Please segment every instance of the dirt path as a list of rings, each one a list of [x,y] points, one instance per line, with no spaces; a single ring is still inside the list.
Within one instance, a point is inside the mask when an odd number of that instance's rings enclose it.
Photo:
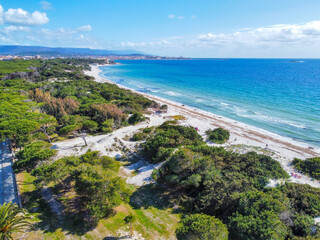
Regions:
[[[49,204],[52,214],[53,212],[57,217],[58,219],[60,224],[62,224],[64,219],[64,208],[62,204],[57,199],[56,201],[56,197],[51,190],[45,186],[44,186],[42,190],[41,191],[42,198]]]

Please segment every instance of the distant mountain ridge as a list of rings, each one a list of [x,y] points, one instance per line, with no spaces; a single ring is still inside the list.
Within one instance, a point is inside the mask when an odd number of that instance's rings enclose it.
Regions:
[[[54,47],[32,46],[9,45],[0,45],[0,55],[30,55],[53,56],[65,56],[88,55],[102,56],[115,55],[147,55],[141,52],[133,50],[104,50],[100,49],[78,48],[70,48],[58,47],[52,48]]]

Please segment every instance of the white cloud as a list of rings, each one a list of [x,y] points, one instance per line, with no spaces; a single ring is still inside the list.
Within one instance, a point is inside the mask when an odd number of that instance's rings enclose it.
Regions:
[[[52,4],[50,2],[46,1],[42,1],[40,2],[42,9],[46,10],[50,10],[53,9]]]
[[[168,47],[171,43],[171,42],[165,39],[157,41],[143,42],[136,43],[132,42],[123,42],[119,45],[124,48],[125,48],[148,47]]]
[[[45,28],[40,29],[38,28],[32,28],[32,26],[38,26],[50,22],[45,12],[34,11],[32,14],[20,8],[16,9],[9,9],[5,12],[0,4],[0,24],[6,24],[6,26],[0,28],[0,43],[12,44],[31,45],[61,46],[80,47],[101,47],[103,46],[102,42],[95,39],[84,33],[92,30],[91,25],[85,25],[75,29],[58,28],[54,30]],[[50,7],[49,6],[48,2],[41,1],[40,3],[46,8]]]
[[[26,26],[20,26],[12,25],[6,27],[0,31],[0,44],[2,42],[6,44],[32,45],[56,46],[71,47],[84,47],[99,48],[103,48],[104,44],[100,41],[91,37],[84,32],[77,29],[72,29],[60,28],[53,30],[45,28],[38,29],[36,28],[30,28]]]
[[[19,26],[9,25],[11,26],[6,26],[3,31],[3,32],[8,33],[16,31],[22,32],[25,31],[29,31],[30,29],[29,27],[23,26]]]
[[[28,25],[32,26],[41,25],[45,24],[49,22],[49,18],[47,17],[46,13],[42,13],[38,11],[34,11],[33,13],[30,13],[20,8],[16,9],[9,9],[5,12],[4,13],[4,22],[8,24],[17,25]]]
[[[82,26],[77,29],[77,30],[82,31],[91,31],[92,30],[92,26],[90,25],[84,25],[86,26]]]
[[[181,20],[185,18],[184,16],[177,16],[173,14],[169,14],[168,17],[168,18],[173,19],[177,19]]]
[[[229,44],[254,45],[269,44],[273,45],[292,44],[313,43],[317,43],[320,39],[320,21],[313,21],[308,23],[300,24],[282,24],[263,27],[251,29],[245,29],[239,30],[235,32],[227,34],[223,33],[217,34],[212,33],[202,34],[198,35],[194,40],[193,44]]]
[[[163,40],[171,46],[175,44],[177,45],[192,46],[197,46],[201,47],[206,46],[208,47],[213,46],[231,45],[236,46],[253,46],[266,45],[275,46],[291,44],[302,44],[307,43],[312,44],[316,44],[320,43],[320,21],[314,21],[302,24],[282,24],[256,28],[241,29],[231,33],[207,33],[186,37],[170,38],[150,42],[136,43],[130,43],[138,46],[145,45],[155,45],[159,44],[163,45]]]
[[[181,54],[193,56],[222,57],[299,57],[320,57],[320,21],[313,21],[301,24],[281,24],[255,28],[240,29],[230,33],[214,33],[214,32],[192,35],[194,36],[183,36],[172,38],[161,39],[145,42],[136,42],[122,43],[121,47],[126,47],[135,48],[139,50],[162,54],[180,55]]]

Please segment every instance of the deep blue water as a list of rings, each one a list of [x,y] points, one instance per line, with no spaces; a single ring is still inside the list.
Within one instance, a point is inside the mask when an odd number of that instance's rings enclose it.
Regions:
[[[102,67],[102,75],[115,82],[135,90],[148,93],[165,98],[249,124],[288,137],[320,146],[320,60],[306,59],[295,61],[288,59],[231,59],[227,60],[211,59],[198,60],[128,61],[121,61],[122,65],[118,65]]]

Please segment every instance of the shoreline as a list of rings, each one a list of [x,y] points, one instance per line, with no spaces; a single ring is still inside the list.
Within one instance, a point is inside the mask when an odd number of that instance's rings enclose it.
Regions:
[[[142,93],[126,87],[109,80],[100,75],[101,71],[100,67],[105,65],[91,65],[91,71],[86,71],[85,74],[94,77],[96,82],[114,84],[121,88],[127,89],[159,103],[168,105],[168,112],[171,115],[181,115],[187,118],[186,120],[181,122],[182,125],[190,125],[199,128],[199,132],[204,138],[206,129],[220,127],[227,129],[230,133],[230,140],[225,144],[220,145],[209,143],[209,145],[218,146],[222,146],[227,148],[248,147],[258,148],[260,152],[263,151],[270,153],[274,159],[278,161],[281,165],[289,174],[292,173],[299,174],[291,165],[292,160],[295,158],[303,159],[318,156],[320,155],[320,148],[315,147],[303,142],[299,142],[293,139],[286,137],[240,122],[199,109],[146,93]],[[293,177],[289,178],[293,182],[306,183],[312,186],[320,187],[320,183],[303,174],[301,180]]]

